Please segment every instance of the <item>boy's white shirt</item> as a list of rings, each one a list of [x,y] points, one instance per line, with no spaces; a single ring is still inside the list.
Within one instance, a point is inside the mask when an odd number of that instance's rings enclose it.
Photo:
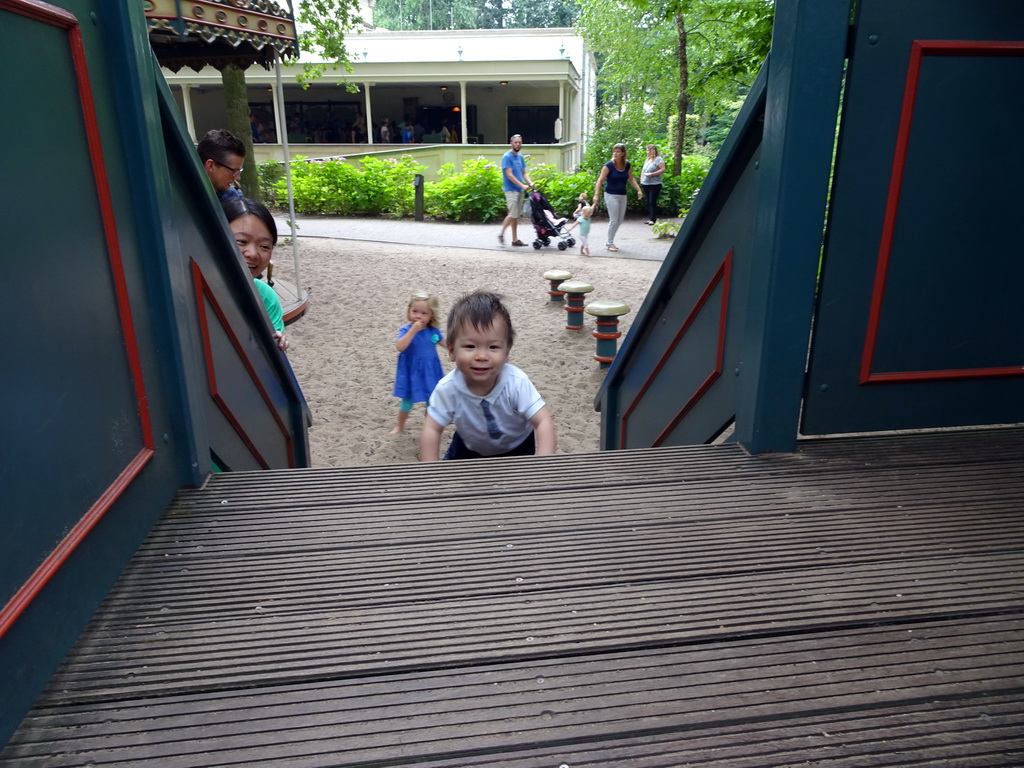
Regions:
[[[539,393],[525,373],[514,365],[505,363],[493,389],[485,396],[474,395],[469,389],[461,372],[456,369],[445,375],[438,383],[431,395],[428,406],[429,417],[443,427],[453,422],[460,437],[469,449],[487,457],[508,452],[524,441],[533,429],[530,420],[545,404]],[[486,400],[502,436],[496,439],[489,435],[485,416],[481,404],[481,400]]]

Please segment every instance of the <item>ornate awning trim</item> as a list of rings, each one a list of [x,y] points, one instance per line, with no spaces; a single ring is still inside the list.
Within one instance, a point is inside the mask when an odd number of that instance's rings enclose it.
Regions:
[[[296,58],[298,54],[295,23],[290,11],[269,0],[142,0],[154,50],[162,65],[174,71],[186,65],[197,71],[208,64],[219,68],[233,62],[244,69],[254,62],[269,68],[276,54],[282,58]]]

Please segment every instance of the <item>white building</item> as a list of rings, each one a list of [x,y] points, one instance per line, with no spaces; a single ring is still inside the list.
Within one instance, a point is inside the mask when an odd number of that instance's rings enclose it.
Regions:
[[[467,155],[476,156],[481,148],[440,147],[442,125],[449,124],[461,145],[480,144],[506,145],[511,134],[520,133],[537,162],[547,162],[569,171],[579,164],[595,105],[595,59],[572,28],[430,31],[365,31],[346,40],[354,71],[334,70],[304,90],[294,76],[302,71],[301,65],[282,67],[284,115],[277,114],[276,74],[255,64],[246,71],[250,107],[260,123],[264,143],[255,145],[256,160],[283,159],[283,147],[279,138],[287,131],[290,154],[317,157],[412,150],[428,166]],[[220,72],[208,66],[198,73],[185,68],[177,72],[163,70],[195,140],[211,128],[224,126],[226,118]],[[397,125],[404,120],[421,124],[426,134],[422,146],[381,146],[379,124],[385,117]],[[344,82],[358,90],[350,93]]]

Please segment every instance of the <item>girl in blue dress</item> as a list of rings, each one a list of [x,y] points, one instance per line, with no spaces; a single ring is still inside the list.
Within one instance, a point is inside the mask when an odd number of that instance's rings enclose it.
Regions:
[[[439,326],[439,303],[437,297],[423,292],[416,292],[411,295],[407,308],[408,323],[400,328],[395,345],[398,356],[393,396],[401,398],[397,424],[389,433],[395,435],[402,432],[414,403],[427,402],[436,384],[444,376],[436,347],[443,341],[443,334]]]

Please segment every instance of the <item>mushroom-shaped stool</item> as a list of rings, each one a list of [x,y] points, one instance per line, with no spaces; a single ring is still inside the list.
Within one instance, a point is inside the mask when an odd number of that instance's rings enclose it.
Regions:
[[[583,326],[584,299],[586,294],[594,290],[594,286],[582,280],[568,280],[559,284],[558,289],[566,294],[567,329],[574,330],[581,330]]]
[[[619,317],[630,312],[630,308],[624,301],[611,299],[599,299],[589,303],[584,310],[596,318],[597,329],[592,334],[596,340],[596,353],[593,358],[600,363],[600,368],[604,369],[608,368],[614,359],[617,349],[617,340],[622,334],[618,330]]]
[[[560,283],[572,279],[572,273],[562,269],[552,269],[543,273],[543,278],[548,281],[550,285],[549,294],[551,302],[562,303],[565,293],[559,290]]]

